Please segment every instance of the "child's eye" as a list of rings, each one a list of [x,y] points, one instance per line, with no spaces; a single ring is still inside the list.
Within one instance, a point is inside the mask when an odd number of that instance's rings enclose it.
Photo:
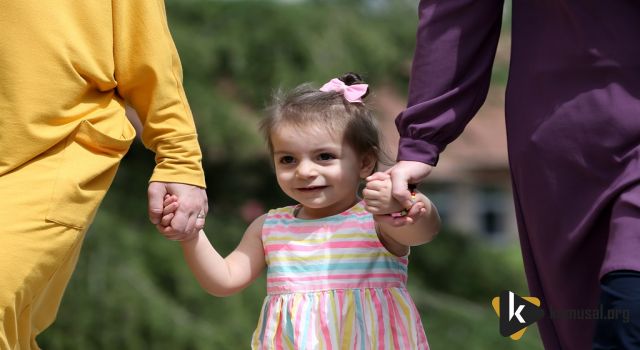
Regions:
[[[290,164],[294,162],[294,158],[291,156],[284,156],[280,158],[279,163],[284,164]]]
[[[321,160],[325,161],[334,159],[338,158],[336,156],[330,153],[321,153],[318,158]]]

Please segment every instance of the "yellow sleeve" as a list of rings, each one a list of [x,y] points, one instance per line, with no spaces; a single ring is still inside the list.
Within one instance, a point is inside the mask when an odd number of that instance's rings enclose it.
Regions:
[[[197,138],[194,121],[183,89],[181,64],[168,28],[163,0],[112,0],[113,9],[115,77],[119,94],[136,110],[143,125],[142,139],[145,146],[156,153],[156,166],[150,181],[177,182],[205,187],[201,153]]]

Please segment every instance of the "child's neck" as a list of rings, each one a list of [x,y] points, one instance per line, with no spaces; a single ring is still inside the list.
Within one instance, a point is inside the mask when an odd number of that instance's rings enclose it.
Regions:
[[[320,208],[310,208],[303,205],[299,206],[294,213],[295,217],[300,219],[311,220],[324,218],[339,214],[344,212],[351,208],[361,200],[356,196],[352,201],[339,204],[338,205]]]

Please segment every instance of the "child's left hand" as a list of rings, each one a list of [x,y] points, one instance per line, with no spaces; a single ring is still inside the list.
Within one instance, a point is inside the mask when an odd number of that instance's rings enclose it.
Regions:
[[[402,211],[404,209],[398,201],[393,198],[392,193],[392,184],[390,175],[382,172],[376,172],[370,176],[365,188],[363,191],[363,198],[365,202],[365,206],[366,210],[375,215],[384,215]]]
[[[403,208],[400,202],[395,199],[392,194],[392,184],[390,175],[382,172],[376,172],[367,178],[368,182],[363,192],[363,198],[365,202],[365,209],[374,215],[374,219],[379,222],[383,222],[393,226],[398,227],[408,224],[413,224],[419,217],[423,216],[426,211],[425,203],[421,201],[415,202],[411,208],[407,209]],[[392,215],[406,210],[409,215]]]

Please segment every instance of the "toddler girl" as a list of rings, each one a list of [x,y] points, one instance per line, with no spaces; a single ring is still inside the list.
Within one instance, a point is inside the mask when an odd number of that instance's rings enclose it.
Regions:
[[[419,214],[415,221],[400,226],[382,215],[372,215],[366,208],[378,213],[403,210],[391,195],[391,184],[388,176],[379,172],[363,191],[367,204],[358,198],[357,191],[361,180],[372,174],[378,161],[379,137],[373,117],[361,99],[367,95],[368,89],[357,74],[348,74],[338,79],[334,79],[319,89],[304,85],[276,98],[262,126],[273,160],[277,181],[282,190],[299,204],[271,210],[250,224],[237,248],[224,259],[213,247],[202,230],[195,239],[181,242],[187,263],[204,289],[215,296],[226,296],[239,292],[253,281],[267,268],[267,293],[252,341],[252,349],[428,349],[428,344],[418,312],[406,288],[409,246],[430,242],[439,228],[439,218],[436,209],[424,195],[417,193],[415,199]],[[178,204],[176,196],[168,196],[165,202],[165,222],[169,222]]]

